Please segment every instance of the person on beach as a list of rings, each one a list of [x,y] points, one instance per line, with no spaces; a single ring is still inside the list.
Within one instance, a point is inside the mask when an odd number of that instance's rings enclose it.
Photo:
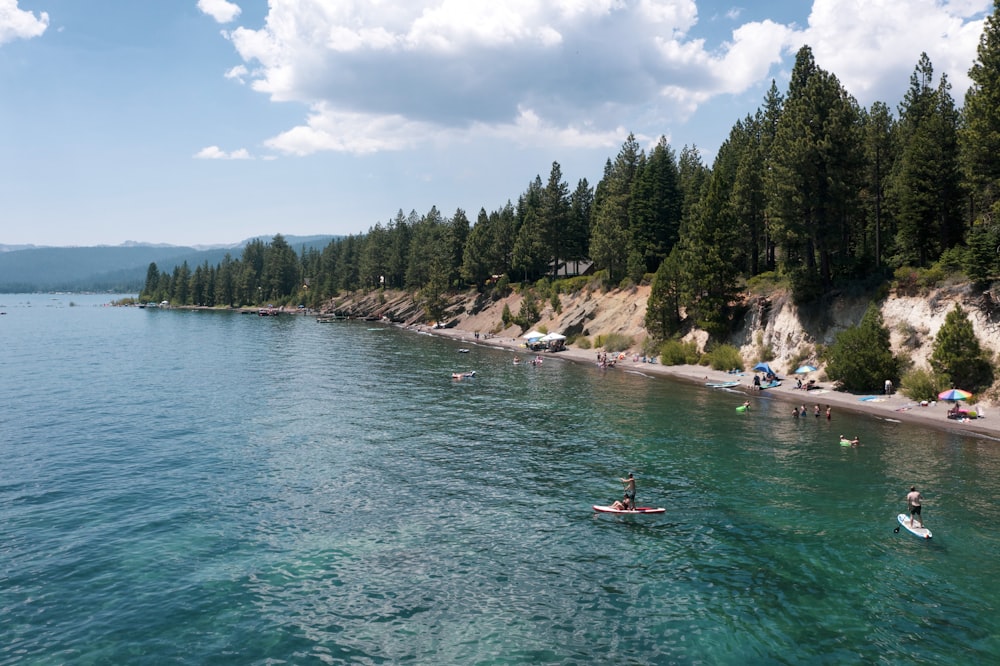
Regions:
[[[907,495],[906,499],[910,516],[910,526],[922,528],[923,526],[921,514],[921,510],[923,498],[915,486],[911,486],[910,491]],[[919,525],[914,524],[919,521]]]
[[[753,380],[753,389],[756,390],[760,390],[761,385],[761,381],[759,376],[755,373]]]
[[[828,405],[826,409],[826,418],[827,420],[831,420],[832,410],[831,412],[831,407]]]
[[[798,418],[800,414],[799,415],[799,411],[798,407],[793,407],[793,416],[794,418]]]
[[[814,417],[819,418],[821,413],[821,409],[819,404],[816,404],[814,408]]]
[[[636,482],[633,474],[631,471],[626,478],[621,478],[620,480],[624,486],[624,491],[625,499],[629,501],[629,508],[631,509],[636,506]]]

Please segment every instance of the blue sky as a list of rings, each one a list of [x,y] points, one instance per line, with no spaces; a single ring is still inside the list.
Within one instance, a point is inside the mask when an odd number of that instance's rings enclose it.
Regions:
[[[994,5],[988,0],[780,0],[740,4],[710,0],[138,0],[0,0],[0,245],[115,245],[128,241],[198,245],[236,242],[252,236],[362,233],[402,211],[425,213],[434,205],[447,217],[461,207],[473,222],[481,207],[490,212],[517,198],[537,174],[545,181],[555,160],[571,190],[582,177],[596,186],[606,160],[615,156],[630,131],[648,148],[663,134],[675,150],[696,144],[708,165],[735,121],[758,109],[773,78],[784,93],[796,50],[809,43],[819,66],[835,74],[863,106],[882,100],[895,110],[922,51],[927,52],[938,76],[946,72],[961,106],[985,17]]]

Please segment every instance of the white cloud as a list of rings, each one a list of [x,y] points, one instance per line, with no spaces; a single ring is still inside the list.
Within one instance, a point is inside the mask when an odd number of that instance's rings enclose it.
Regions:
[[[970,83],[967,74],[976,57],[976,48],[983,29],[983,16],[994,4],[989,0],[964,0],[949,2],[938,0],[868,0],[852,3],[849,11],[845,11],[844,2],[836,0],[814,0],[807,27],[794,38],[796,45],[809,44],[819,66],[837,76],[845,87],[864,105],[883,100],[892,107],[900,101],[922,52],[927,53],[935,70],[935,78],[946,72],[959,105]]]
[[[243,160],[252,159],[252,157],[246,149],[239,149],[227,153],[215,145],[204,148],[194,155],[194,158],[199,159],[222,160]]]
[[[45,12],[40,12],[37,16],[32,12],[19,9],[17,0],[0,0],[0,45],[16,39],[27,39],[43,35],[49,24],[49,15]]]
[[[226,0],[198,0],[197,6],[200,11],[210,16],[218,23],[228,23],[236,19],[241,13],[241,8],[237,5]]]
[[[249,73],[248,69],[242,65],[234,66],[224,74],[225,78],[235,80],[243,84]]]
[[[265,24],[258,29],[240,26],[226,34],[244,63],[225,74],[278,101],[304,103],[310,110],[305,122],[270,139],[266,145],[278,152],[300,156],[324,150],[357,153],[410,149],[427,142],[466,141],[473,136],[500,137],[520,145],[599,146],[620,141],[623,127],[654,138],[687,120],[712,98],[765,88],[777,68],[788,68],[796,48],[808,42],[820,66],[836,75],[863,102],[871,96],[896,104],[921,51],[927,51],[939,72],[947,71],[958,95],[964,91],[988,0],[857,0],[846,11],[844,0],[814,0],[806,28],[797,27],[788,17],[739,23],[742,12],[734,10],[702,29],[695,0],[308,0],[271,0]],[[729,33],[717,33],[723,25],[733,26]]]

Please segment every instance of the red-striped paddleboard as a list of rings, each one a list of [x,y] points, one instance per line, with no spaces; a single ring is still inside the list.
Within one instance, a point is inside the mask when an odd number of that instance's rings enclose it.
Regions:
[[[659,514],[665,512],[665,508],[642,507],[638,507],[634,510],[625,510],[615,509],[610,506],[597,505],[593,505],[593,510],[596,512],[618,514],[628,515],[647,514]]]

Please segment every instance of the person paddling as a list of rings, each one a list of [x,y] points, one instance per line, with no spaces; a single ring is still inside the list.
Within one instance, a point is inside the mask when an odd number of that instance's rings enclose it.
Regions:
[[[633,473],[631,471],[626,478],[621,478],[620,480],[624,486],[624,495],[629,501],[629,508],[633,510],[636,508],[636,484]]]

